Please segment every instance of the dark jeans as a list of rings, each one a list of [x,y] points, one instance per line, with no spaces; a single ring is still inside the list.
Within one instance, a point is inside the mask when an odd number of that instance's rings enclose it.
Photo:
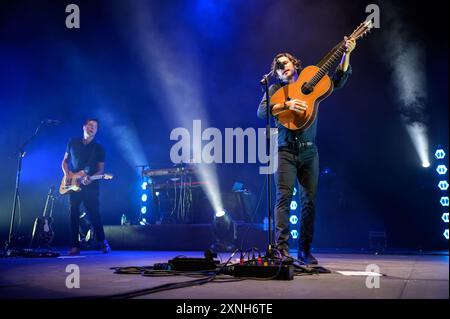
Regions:
[[[313,238],[315,214],[315,204],[319,170],[319,161],[317,147],[313,145],[299,148],[295,150],[286,150],[286,148],[280,148],[278,152],[278,169],[275,175],[276,191],[276,204],[275,211],[277,248],[289,250],[288,243],[290,236],[289,226],[290,224],[290,206],[293,196],[295,181],[297,178],[299,184],[301,212],[300,215],[300,224],[299,249],[309,251]]]
[[[70,213],[71,239],[73,247],[80,247],[79,238],[80,210],[81,203],[83,203],[86,208],[90,218],[97,241],[102,242],[105,240],[105,236],[102,222],[99,210],[99,194],[98,185],[91,184],[86,187],[86,186],[79,192],[72,192],[70,195]]]

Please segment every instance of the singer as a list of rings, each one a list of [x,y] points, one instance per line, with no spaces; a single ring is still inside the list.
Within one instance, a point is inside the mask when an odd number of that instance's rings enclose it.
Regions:
[[[295,180],[298,180],[301,195],[300,200],[301,204],[300,231],[298,254],[297,258],[305,264],[318,264],[317,260],[311,253],[311,245],[313,240],[315,213],[315,205],[319,171],[319,165],[318,152],[315,140],[317,125],[317,116],[311,126],[303,130],[290,130],[279,123],[274,116],[278,131],[278,168],[275,175],[276,193],[275,215],[276,227],[276,247],[280,252],[283,259],[294,259],[289,253],[288,241],[290,237],[289,225],[290,205],[292,199]],[[269,89],[270,97],[279,89],[285,85],[296,81],[302,69],[300,60],[288,53],[279,53],[274,58],[271,67],[271,74],[277,75],[278,83],[271,85]],[[356,46],[355,39],[346,39],[346,50],[337,69],[332,77],[335,90],[343,87],[352,71],[350,64],[350,54]],[[272,114],[279,110],[288,108],[296,112],[303,112],[309,107],[304,101],[293,99],[281,104],[271,105],[270,112]],[[267,106],[265,95],[258,107],[257,116],[262,119],[266,118]]]
[[[64,178],[72,178],[75,176],[83,177],[83,186],[81,192],[74,192],[70,193],[70,209],[69,213],[70,219],[72,247],[68,254],[72,256],[80,254],[79,230],[80,214],[80,204],[84,203],[93,225],[96,239],[100,244],[104,253],[110,252],[110,247],[106,239],[99,210],[99,180],[90,181],[89,176],[96,175],[100,175],[104,173],[105,152],[102,146],[94,140],[98,130],[99,122],[97,119],[87,119],[83,126],[83,138],[74,138],[69,141],[62,163],[62,169],[64,173]]]

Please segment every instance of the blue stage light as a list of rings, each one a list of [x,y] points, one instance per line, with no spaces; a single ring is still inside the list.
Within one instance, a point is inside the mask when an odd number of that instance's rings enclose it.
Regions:
[[[291,215],[290,218],[290,223],[293,224],[297,224],[298,220],[298,217],[295,215]]]
[[[435,156],[438,159],[442,159],[444,158],[446,154],[443,149],[438,149],[437,151],[436,149]]]
[[[291,230],[291,232],[290,232],[293,239],[298,239],[299,234],[297,230]]]
[[[297,192],[297,188],[295,187],[294,186],[293,196],[295,196]]]
[[[143,182],[141,186],[142,188],[142,190],[146,190],[148,185],[148,183],[147,182]]]
[[[444,236],[448,241],[449,237],[449,229],[445,229],[444,233],[443,234]]]
[[[147,210],[147,207],[143,206],[142,208],[141,206],[141,212],[142,214],[146,214]]]
[[[441,196],[440,202],[442,206],[449,206],[449,197],[447,196],[443,196],[442,198]]]
[[[442,165],[438,165],[436,170],[438,173],[438,174],[442,175],[446,174],[447,170],[447,167],[445,165],[441,164]]]
[[[142,202],[146,202],[148,198],[147,194],[142,194],[141,198]]]
[[[292,210],[296,210],[298,206],[297,202],[296,201],[292,201],[290,205],[290,209]]]
[[[443,213],[441,217],[444,222],[444,223],[448,223],[449,221],[449,213],[447,212],[445,213]]]
[[[448,182],[444,180],[445,181],[440,181],[438,185],[439,189],[444,191],[448,189],[449,185]]]

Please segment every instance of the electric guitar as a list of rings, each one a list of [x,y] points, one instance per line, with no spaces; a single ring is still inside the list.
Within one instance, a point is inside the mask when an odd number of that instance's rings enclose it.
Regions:
[[[341,41],[336,47],[336,51],[322,63],[320,67],[313,65],[304,68],[299,75],[296,81],[281,88],[274,93],[271,97],[271,105],[278,104],[282,104],[287,101],[297,99],[305,101],[308,107],[304,112],[298,112],[286,109],[272,113],[284,127],[293,130],[306,129],[312,124],[317,114],[318,107],[320,102],[331,94],[333,90],[333,82],[327,74],[331,66],[339,59],[340,59],[345,51],[345,41]],[[360,24],[349,37],[354,38],[356,40],[362,37],[373,28],[372,20],[368,20]]]
[[[51,187],[48,193],[46,201],[44,210],[42,216],[37,217],[35,221],[33,229],[31,242],[31,246],[35,246],[39,247],[44,246],[48,246],[53,240],[54,236],[54,232],[52,226],[53,219],[52,214],[54,202],[54,197],[53,193],[54,191],[54,187]],[[48,215],[47,213],[49,206],[51,200],[50,209]]]
[[[77,192],[81,191],[82,187],[82,185],[86,185],[84,182],[87,175],[82,171],[81,171],[77,173],[74,173],[72,177],[63,177],[59,188],[59,193],[62,195],[66,194],[70,192]],[[106,180],[110,180],[113,178],[113,174],[100,174],[102,175],[97,175],[89,176],[89,180],[93,181],[102,179]]]

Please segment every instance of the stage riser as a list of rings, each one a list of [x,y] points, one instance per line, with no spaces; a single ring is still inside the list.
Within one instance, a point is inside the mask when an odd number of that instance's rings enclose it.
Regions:
[[[140,250],[178,250],[182,251],[199,250],[204,250],[210,247],[216,240],[211,224],[162,224],[161,225],[133,226],[129,225],[123,226],[104,226],[106,237],[113,249]],[[267,232],[251,224],[241,224],[237,226],[237,237],[236,244],[240,247],[241,243],[244,249],[255,247],[259,249],[265,250],[268,242]]]

